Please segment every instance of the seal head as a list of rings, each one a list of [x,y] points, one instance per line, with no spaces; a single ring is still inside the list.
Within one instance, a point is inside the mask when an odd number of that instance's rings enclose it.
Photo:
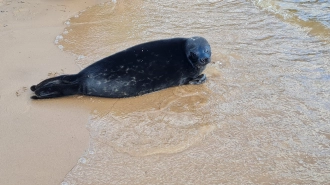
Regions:
[[[193,38],[188,38],[186,44],[186,55],[187,55],[189,60],[192,64],[194,66],[200,69],[201,68],[205,68],[205,67],[211,60],[211,48],[207,40],[202,37],[191,37]]]

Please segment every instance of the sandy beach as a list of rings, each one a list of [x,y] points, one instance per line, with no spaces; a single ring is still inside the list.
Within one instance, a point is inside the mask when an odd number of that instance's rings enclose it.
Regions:
[[[102,2],[98,0],[86,1],[44,1],[40,0],[20,1],[0,0],[0,31],[1,39],[0,46],[1,50],[0,61],[1,65],[0,74],[0,163],[0,184],[14,185],[19,184],[60,184],[64,177],[73,167],[88,146],[89,138],[85,125],[87,121],[87,110],[80,108],[71,109],[75,106],[68,98],[67,104],[56,104],[56,100],[49,104],[45,101],[31,101],[31,95],[30,86],[57,73],[75,73],[80,70],[74,62],[75,57],[58,49],[54,44],[55,37],[65,28],[64,21],[86,7]]]
[[[328,2],[297,2],[244,0],[240,1],[206,0],[190,1],[188,6],[186,1],[168,0],[120,0],[106,2],[102,0],[81,1],[77,0],[38,0],[22,1],[0,0],[0,33],[1,37],[0,78],[0,185],[60,184],[65,185],[144,184],[323,184],[330,182],[330,100],[330,71],[329,36]],[[202,36],[208,40],[212,49],[212,61],[203,73],[208,77],[206,83],[196,86],[190,85],[171,88],[137,97],[118,99],[76,96],[32,101],[30,86],[53,76],[76,73],[93,62],[136,44],[158,39],[159,38]],[[316,16],[315,7],[320,10]]]

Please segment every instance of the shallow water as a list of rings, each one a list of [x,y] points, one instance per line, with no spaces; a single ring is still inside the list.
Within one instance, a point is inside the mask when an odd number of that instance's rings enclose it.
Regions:
[[[100,104],[91,113],[87,127],[91,136],[90,147],[74,168],[67,175],[62,184],[231,184],[327,184],[330,180],[330,67],[329,17],[326,16],[329,9],[329,2],[325,1],[312,2],[286,1],[268,1],[269,5],[260,5],[263,1],[188,1],[156,1],[117,1],[90,7],[66,22],[67,28],[55,41],[60,48],[77,55],[77,63],[82,69],[94,61],[138,43],[164,38],[201,35],[210,41],[212,49],[212,62],[205,71],[209,81],[202,85],[176,87],[134,98],[120,99],[93,98]],[[325,7],[317,14],[313,11],[313,7]],[[309,22],[308,27],[297,19]],[[291,19],[286,16],[286,12],[290,12]]]
[[[330,1],[326,0],[251,0],[252,3],[262,9],[266,10],[271,13],[275,14],[276,16],[284,21],[297,25],[305,29],[306,32],[313,35],[320,36],[329,41],[330,33]]]

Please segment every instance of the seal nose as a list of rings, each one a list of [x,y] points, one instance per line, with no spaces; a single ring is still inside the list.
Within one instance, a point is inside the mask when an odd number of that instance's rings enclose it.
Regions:
[[[200,58],[200,63],[204,65],[208,63],[209,61],[209,59],[207,58],[202,58],[201,60]]]

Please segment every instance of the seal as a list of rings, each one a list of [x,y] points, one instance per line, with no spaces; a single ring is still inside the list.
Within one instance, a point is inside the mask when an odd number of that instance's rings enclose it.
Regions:
[[[63,75],[44,80],[37,85],[31,86],[31,90],[36,94],[30,98],[35,99],[53,98],[78,94],[83,95],[116,98],[120,98],[136,96],[156,91],[170,87],[191,84],[201,84],[206,81],[206,77],[202,72],[211,60],[211,48],[207,40],[202,37],[193,37],[189,38],[176,38],[153,41],[137,45],[107,57],[96,62],[87,67],[77,74],[71,75]]]

